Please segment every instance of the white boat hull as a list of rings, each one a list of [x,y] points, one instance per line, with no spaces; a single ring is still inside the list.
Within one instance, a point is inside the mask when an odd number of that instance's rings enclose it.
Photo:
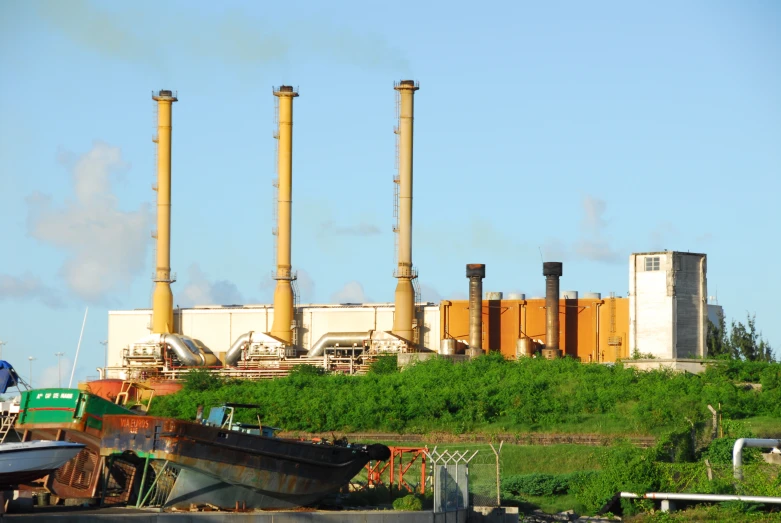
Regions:
[[[0,486],[4,487],[13,486],[38,479],[50,473],[59,468],[76,456],[86,445],[61,441],[31,441],[27,442],[0,444]]]

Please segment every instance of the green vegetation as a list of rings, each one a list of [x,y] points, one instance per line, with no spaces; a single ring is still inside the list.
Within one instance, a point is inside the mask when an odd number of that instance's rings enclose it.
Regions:
[[[398,498],[393,501],[392,505],[394,510],[405,511],[419,511],[423,509],[423,502],[416,496],[412,494],[402,497]]]
[[[709,320],[707,336],[708,353],[712,357],[720,357],[745,360],[746,361],[757,361],[768,362],[773,361],[771,346],[756,329],[755,316],[747,315],[746,325],[739,321],[732,320],[729,332],[723,316],[719,318],[719,323],[715,324]]]
[[[720,408],[723,419],[762,417],[763,433],[773,433],[772,418],[781,419],[781,364],[735,360],[721,360],[700,376],[662,371],[641,372],[621,365],[585,365],[571,359],[506,361],[499,355],[491,355],[461,364],[438,358],[419,363],[401,372],[392,365],[393,358],[381,359],[366,376],[327,375],[319,368],[299,365],[288,378],[260,381],[223,381],[205,372],[191,372],[181,393],[154,399],[150,414],[193,419],[199,403],[208,408],[227,401],[260,404],[258,411],[242,413],[248,422],[255,419],[293,431],[316,432],[345,432],[360,431],[414,433],[447,432],[456,434],[472,432],[547,432],[660,435],[705,424],[711,420],[707,405]]]
[[[731,474],[731,451],[736,437],[781,436],[781,364],[747,359],[720,359],[700,375],[656,371],[642,372],[620,365],[588,365],[568,359],[507,361],[494,354],[458,365],[443,359],[428,360],[398,372],[392,358],[380,359],[366,376],[327,375],[319,368],[300,366],[285,379],[262,381],[222,381],[204,372],[191,372],[181,393],[156,399],[151,414],[192,419],[200,403],[208,408],[229,401],[262,405],[258,410],[245,412],[247,422],[255,419],[290,430],[306,432],[392,432],[418,434],[442,433],[461,434],[470,432],[522,434],[529,431],[570,433],[587,432],[615,435],[654,435],[657,442],[653,448],[642,449],[622,440],[610,447],[504,445],[501,456],[501,502],[525,508],[555,511],[571,508],[590,515],[600,510],[620,491],[644,492],[657,491],[781,496],[781,473],[760,460],[757,448],[744,450],[744,481],[736,483]],[[678,521],[714,518],[733,521],[779,521],[769,514],[752,515],[753,506],[742,506],[741,519],[732,518],[739,510],[733,505],[697,508],[684,516],[657,513],[649,500],[621,500],[609,508],[640,521]],[[488,445],[440,445],[454,451],[482,447],[485,461],[470,463],[470,481],[481,496],[495,495],[495,465]],[[351,494],[353,504],[368,497],[401,504],[407,493],[378,489]],[[719,438],[713,439],[709,404],[720,411]],[[419,477],[411,473],[408,480],[417,483]]]

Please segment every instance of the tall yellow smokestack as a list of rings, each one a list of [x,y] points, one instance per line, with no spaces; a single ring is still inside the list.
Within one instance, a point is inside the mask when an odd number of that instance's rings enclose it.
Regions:
[[[174,281],[171,277],[170,258],[171,187],[171,157],[172,103],[177,101],[177,97],[169,90],[160,90],[157,94],[153,94],[153,98],[158,104],[158,136],[153,140],[157,142],[157,233],[155,286],[153,296],[152,332],[156,334],[167,334],[173,332],[173,298],[170,285]]]
[[[413,325],[415,294],[411,280],[416,277],[412,262],[412,206],[413,184],[413,140],[414,94],[419,88],[415,81],[403,80],[393,87],[400,93],[400,103],[398,128],[399,158],[399,174],[398,255],[398,264],[395,276],[398,280],[395,295],[395,312],[393,334],[413,342]]]
[[[294,318],[292,281],[295,277],[291,269],[291,215],[292,193],[292,145],[293,99],[299,95],[291,86],[281,86],[273,93],[278,99],[279,106],[278,153],[278,174],[277,265],[275,278],[277,282],[274,295],[274,318],[270,334],[288,343],[292,343],[292,334],[291,323]]]

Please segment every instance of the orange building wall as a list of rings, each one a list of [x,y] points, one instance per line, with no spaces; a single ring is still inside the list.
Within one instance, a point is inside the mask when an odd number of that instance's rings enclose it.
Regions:
[[[629,356],[626,341],[629,323],[627,298],[615,298],[611,308],[611,298],[601,299],[560,300],[560,345],[566,355],[579,358],[583,361],[614,361],[618,358]],[[483,350],[499,351],[507,358],[516,358],[517,339],[526,336],[545,344],[546,322],[545,299],[527,300],[483,300]],[[440,303],[441,323],[440,338],[453,338],[467,342],[469,331],[469,313],[467,300],[449,300]]]

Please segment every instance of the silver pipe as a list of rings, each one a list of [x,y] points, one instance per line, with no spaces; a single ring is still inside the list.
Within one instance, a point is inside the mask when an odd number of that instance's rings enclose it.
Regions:
[[[363,347],[363,342],[371,337],[368,332],[330,332],[323,335],[308,351],[307,357],[321,356],[324,353],[326,346],[334,346],[337,342],[340,346],[349,348],[355,343]]]
[[[635,493],[621,492],[619,497],[633,499],[640,498],[644,499],[663,500],[700,501],[740,501],[756,503],[762,503],[781,504],[781,497],[746,496],[740,495],[722,495],[708,494],[686,493],[647,493],[640,495]]]
[[[204,357],[194,344],[190,345],[192,342],[188,343],[183,339],[176,335],[170,334],[160,334],[160,343],[163,345],[169,345],[173,350],[182,364],[186,366],[200,366],[204,364]]]
[[[243,349],[251,340],[252,335],[254,331],[250,331],[238,337],[233,343],[225,355],[225,364],[231,366],[238,362],[240,358]]]
[[[765,448],[777,448],[781,447],[781,440],[776,439],[739,438],[735,443],[733,447],[733,474],[736,479],[741,480],[743,479],[742,468],[742,451],[744,447]]]

